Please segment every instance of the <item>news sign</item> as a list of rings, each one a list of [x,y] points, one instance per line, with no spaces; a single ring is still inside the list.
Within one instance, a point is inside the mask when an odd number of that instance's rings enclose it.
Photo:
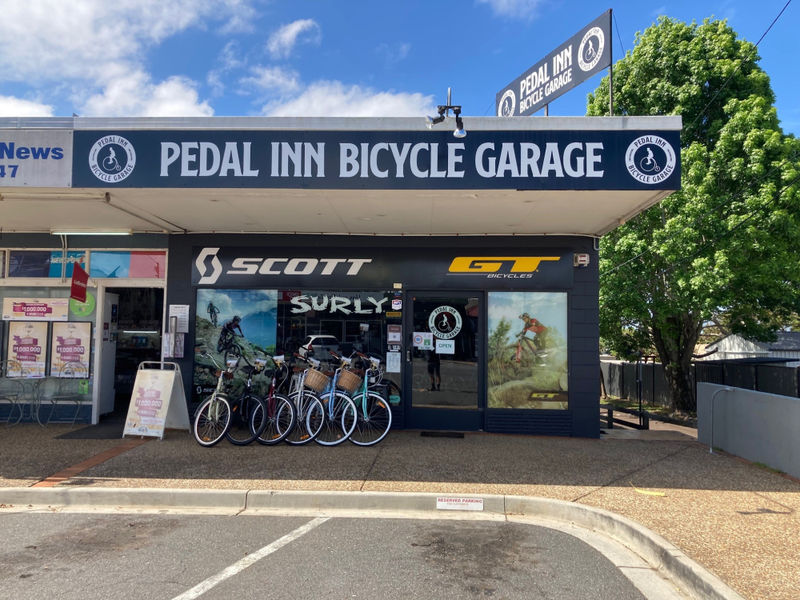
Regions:
[[[611,65],[611,10],[608,10],[530,68],[496,94],[496,114],[501,117],[526,116],[533,114],[545,105],[595,74]]]

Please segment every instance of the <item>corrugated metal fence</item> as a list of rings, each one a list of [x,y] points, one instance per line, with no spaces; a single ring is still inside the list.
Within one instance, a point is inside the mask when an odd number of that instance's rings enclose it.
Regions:
[[[786,396],[800,397],[800,367],[789,367],[764,364],[748,363],[698,361],[692,365],[692,386],[694,390],[694,407],[696,411],[696,383],[701,382],[713,383]],[[638,401],[640,384],[642,401],[662,406],[670,406],[669,388],[661,364],[652,362],[628,363],[617,361],[601,361],[601,369],[607,395]]]

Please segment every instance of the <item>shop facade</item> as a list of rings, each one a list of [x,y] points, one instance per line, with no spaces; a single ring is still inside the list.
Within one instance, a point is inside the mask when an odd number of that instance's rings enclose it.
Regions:
[[[91,353],[83,390],[93,398],[80,417],[94,422],[109,409],[108,393],[124,399],[124,371],[133,370],[139,356],[128,351],[124,369],[115,349],[114,393],[103,388],[102,357],[113,354],[103,344],[126,335],[157,356],[180,364],[190,411],[208,389],[210,365],[203,353],[219,353],[219,337],[231,328],[245,353],[307,355],[331,360],[330,350],[346,355],[357,351],[381,358],[395,427],[597,437],[599,433],[598,237],[675,190],[679,184],[679,118],[541,120],[488,118],[467,120],[468,138],[455,140],[450,132],[427,132],[421,119],[300,119],[72,120],[61,153],[70,164],[66,178],[45,167],[10,186],[6,177],[0,195],[19,203],[19,215],[0,207],[3,230],[0,247],[5,266],[0,281],[3,298],[37,298],[17,277],[21,250],[49,251],[58,282],[41,274],[25,280],[47,297],[69,297],[69,273],[57,265],[83,260],[101,308],[83,320],[91,323]],[[0,159],[19,156],[19,147],[53,147],[40,127],[59,125],[49,120],[10,125],[0,122]],[[138,299],[153,309],[121,330],[121,289],[147,290]],[[36,227],[28,212],[57,199],[72,203],[78,216],[52,215]],[[14,353],[10,328],[31,320],[19,315],[4,320],[3,360]],[[141,278],[129,267],[140,258],[157,270]],[[121,238],[87,236],[117,227],[132,235]],[[43,350],[45,363],[60,351],[55,341]],[[79,230],[65,236],[49,236],[58,228]],[[60,326],[49,322],[47,336]]]

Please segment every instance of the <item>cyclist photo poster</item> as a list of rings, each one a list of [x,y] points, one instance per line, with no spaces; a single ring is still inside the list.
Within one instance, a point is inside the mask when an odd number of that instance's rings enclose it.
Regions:
[[[567,294],[544,292],[490,292],[488,300],[488,408],[531,409],[567,409],[567,391],[568,383],[567,360]]]
[[[222,365],[226,354],[238,354],[251,361],[257,353],[274,354],[276,345],[278,290],[238,289],[198,289],[197,294],[197,312],[195,322],[195,341],[197,348],[193,380],[193,396],[195,401],[212,392],[216,385],[215,367],[212,361],[199,355],[206,350]],[[238,388],[243,382],[233,381],[234,388]],[[237,377],[244,377],[238,372]]]

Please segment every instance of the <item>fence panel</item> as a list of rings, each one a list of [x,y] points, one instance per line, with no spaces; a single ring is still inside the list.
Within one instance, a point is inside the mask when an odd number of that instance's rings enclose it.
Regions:
[[[798,397],[798,386],[797,369],[789,367],[765,365],[758,365],[757,369],[758,391],[780,395]]]
[[[723,366],[725,383],[724,384],[743,389],[756,390],[757,385],[756,376],[756,366],[751,364],[726,364]]]

